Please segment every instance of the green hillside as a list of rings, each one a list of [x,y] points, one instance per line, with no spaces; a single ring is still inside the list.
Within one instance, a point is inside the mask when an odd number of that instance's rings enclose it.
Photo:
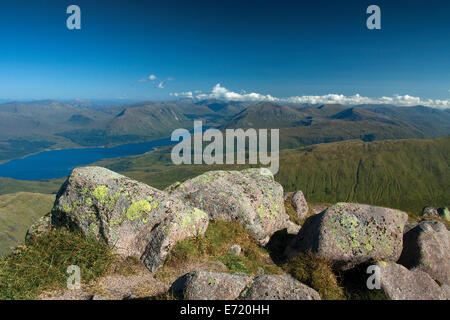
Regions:
[[[280,128],[280,149],[297,148],[308,145],[357,139],[368,141],[396,139],[430,139],[448,136],[450,132],[450,113],[445,110],[438,110],[419,106],[407,108],[388,106],[360,106],[350,107],[337,104],[312,107],[289,105],[282,105],[277,103],[263,102],[251,106],[236,115],[232,119],[221,126],[222,131],[228,128]]]
[[[31,181],[18,180],[7,178],[0,177],[0,195],[5,194],[9,194],[19,192],[42,193],[48,194],[52,193],[56,193],[59,189],[65,178],[47,180]]]
[[[450,146],[450,137],[431,140],[391,140],[370,142],[348,141],[316,145],[281,152],[280,170],[275,179],[288,191],[303,190],[307,199],[314,203],[326,202],[351,201],[398,208],[417,215],[424,206],[441,206],[450,204],[450,172],[449,168]],[[170,161],[170,149],[165,148],[140,156],[106,160],[97,164],[104,166],[161,189],[176,181],[181,181],[195,176],[205,171],[223,169],[230,170],[244,167],[217,165],[213,166],[197,165],[174,166]]]
[[[20,192],[0,196],[0,255],[6,253],[10,247],[18,246],[16,245],[23,241],[27,230],[32,223],[50,211],[51,208],[55,199],[55,195]]]
[[[322,144],[289,151],[283,156],[277,180],[281,182],[286,190],[291,191],[299,189],[303,190],[307,199],[312,202],[326,202],[331,203],[339,201],[356,202],[385,206],[402,209],[414,214],[418,214],[424,206],[441,206],[450,204],[450,172],[449,168],[450,146],[450,137],[433,140],[391,140],[366,143],[359,141],[351,141],[328,144]]]

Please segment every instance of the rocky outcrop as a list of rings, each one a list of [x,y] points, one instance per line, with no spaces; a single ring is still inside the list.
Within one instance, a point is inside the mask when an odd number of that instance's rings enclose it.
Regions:
[[[403,246],[403,252],[398,262],[409,269],[420,270],[425,272],[440,283],[450,284],[450,241],[449,232],[444,224],[438,221],[428,219],[420,222],[417,226],[413,228],[404,235]]]
[[[258,241],[260,245],[265,245],[269,240],[271,235],[281,229],[289,227],[289,219],[284,209],[283,192],[282,186],[275,181],[271,173],[261,174],[261,169],[248,169],[241,171],[210,171],[190,180],[170,186],[167,190],[170,194],[183,200],[189,204],[206,212],[211,220],[238,221],[246,228],[252,237]]]
[[[233,300],[237,299],[252,300],[320,300],[319,294],[314,290],[301,283],[288,275],[264,275],[253,277],[245,274],[237,273],[232,274],[200,271],[194,271],[183,276],[176,280],[169,291],[177,297],[189,300]]]
[[[439,300],[446,299],[446,295],[443,289],[426,273],[419,270],[411,271],[401,265],[395,263],[382,261],[377,263],[380,271],[380,282],[381,288],[388,297],[393,300]]]
[[[293,257],[299,253],[311,251],[321,257],[328,259],[338,268],[345,270],[362,263],[374,260],[385,260],[396,261],[400,256],[402,249],[403,228],[408,217],[406,213],[397,210],[367,205],[347,203],[337,203],[321,213],[308,218],[295,238],[286,250],[287,257]]]
[[[296,212],[297,217],[302,220],[305,219],[309,212],[308,204],[307,203],[302,191],[298,191],[293,194],[293,195],[291,199],[291,203]]]
[[[101,167],[81,167],[73,171],[58,193],[51,215],[52,225],[56,227],[66,226],[70,229],[76,229],[88,236],[99,240],[103,240],[120,254],[130,256],[143,257],[144,263],[153,271],[163,263],[168,252],[175,243],[184,238],[204,233],[208,224],[208,217],[203,211],[185,204],[179,198],[172,198],[166,193]]]

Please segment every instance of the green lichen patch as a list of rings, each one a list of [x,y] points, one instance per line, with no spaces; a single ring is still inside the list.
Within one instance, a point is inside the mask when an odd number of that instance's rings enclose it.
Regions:
[[[106,200],[108,196],[108,187],[101,185],[103,186],[98,186],[93,192],[93,196],[101,203],[105,203]]]
[[[128,209],[126,213],[127,218],[131,221],[132,221],[139,218],[144,214],[150,212],[152,208],[151,204],[146,200],[141,200],[132,204]]]

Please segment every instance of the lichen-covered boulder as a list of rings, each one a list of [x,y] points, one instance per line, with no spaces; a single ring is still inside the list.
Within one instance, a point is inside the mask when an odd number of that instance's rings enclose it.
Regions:
[[[262,275],[254,278],[253,281],[246,291],[243,293],[241,298],[245,300],[320,300],[320,296],[317,291],[305,285],[288,275]]]
[[[252,300],[320,300],[319,294],[314,290],[301,283],[288,275],[263,275],[254,277],[243,273],[224,273],[200,271],[193,271],[181,277],[174,282],[169,290],[175,297],[181,298],[187,300],[233,300],[237,299]]]
[[[201,209],[209,215],[210,220],[239,221],[261,245],[265,245],[269,240],[271,235],[277,231],[288,227],[289,218],[284,209],[283,192],[282,186],[275,181],[272,174],[263,172],[259,169],[247,169],[242,171],[213,171],[207,172],[195,178],[171,186],[166,190],[172,195],[184,200],[191,205]]]
[[[309,211],[308,205],[302,191],[298,191],[293,194],[293,195],[291,199],[291,203],[294,208],[296,211],[297,217],[300,219],[304,219],[308,215]]]
[[[74,170],[59,191],[51,215],[52,225],[56,227],[66,226],[72,229],[78,229],[87,236],[103,240],[120,254],[140,258],[149,243],[152,242],[152,255],[159,257],[163,260],[174,241],[199,233],[203,233],[209,223],[206,214],[200,210],[189,206],[176,198],[172,198],[164,192],[101,167],[81,167]]]
[[[25,238],[25,244],[30,244],[38,237],[49,232],[52,228],[51,223],[51,217],[50,212],[42,217],[32,225],[29,228],[26,233]]]
[[[408,216],[402,211],[381,207],[349,203],[337,203],[323,212],[308,218],[296,236],[286,249],[286,255],[291,258],[301,252],[305,253],[310,251],[324,258],[328,259],[339,269],[346,270],[362,263],[374,260],[384,260],[397,261],[402,250],[403,229]]]
[[[193,271],[181,277],[174,282],[169,290],[170,293],[179,298],[187,300],[236,300],[240,295],[252,281],[254,277],[240,273],[235,273],[231,274],[227,273],[210,272],[204,271]]]
[[[380,284],[381,288],[388,297],[393,300],[441,300],[446,299],[446,295],[443,289],[426,273],[419,270],[411,271],[401,265],[391,262],[382,261],[375,264],[379,267],[380,275]]]
[[[435,220],[428,219],[422,221],[415,227],[405,233],[403,240],[403,252],[398,262],[409,269],[414,269],[421,270],[427,273],[434,279],[442,283],[450,284],[450,241],[449,232],[444,224]]]

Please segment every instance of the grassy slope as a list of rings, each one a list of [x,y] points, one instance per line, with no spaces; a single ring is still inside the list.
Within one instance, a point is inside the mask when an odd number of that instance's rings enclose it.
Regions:
[[[23,241],[26,231],[33,222],[49,212],[55,199],[55,195],[22,192],[18,193],[10,194],[0,196],[0,255],[6,253],[11,246],[16,246],[19,242]]]

